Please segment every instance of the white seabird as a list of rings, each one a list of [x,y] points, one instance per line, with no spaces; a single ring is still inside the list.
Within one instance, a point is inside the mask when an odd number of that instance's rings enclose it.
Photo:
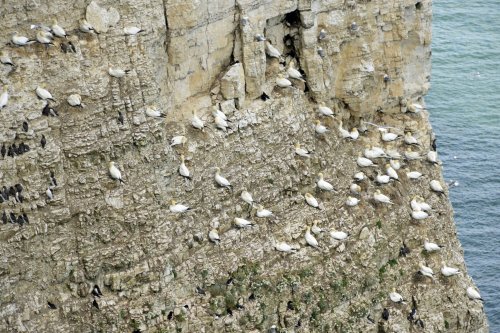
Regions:
[[[390,166],[394,169],[397,170],[399,170],[401,167],[401,163],[397,160],[392,159],[392,160],[389,161]]]
[[[243,190],[240,197],[241,197],[242,200],[251,206],[255,203],[254,202],[252,195],[248,191],[244,190]]]
[[[119,180],[120,183],[124,183],[123,179],[122,181],[122,176],[120,170],[116,167],[115,162],[111,161],[110,163],[109,161],[109,174],[111,178],[115,180]]]
[[[231,188],[231,185],[229,181],[224,177],[220,175],[220,168],[216,167],[215,170],[216,171],[215,176],[215,180],[218,185],[222,187],[229,188]]]
[[[439,193],[444,194],[444,190],[441,184],[438,180],[431,180],[430,183],[430,187],[432,191]]]
[[[53,200],[53,192],[51,188],[49,186],[46,191],[46,194],[49,201],[52,200]]]
[[[352,207],[358,205],[359,201],[360,200],[354,197],[349,196],[346,201],[346,205]]]
[[[375,182],[381,185],[389,183],[391,178],[389,175],[383,175],[379,173],[381,172],[377,172],[377,176],[376,177]]]
[[[0,109],[4,108],[7,104],[9,99],[9,95],[8,88],[10,88],[6,85],[3,86],[3,91],[1,95],[0,96]]]
[[[178,171],[181,176],[186,178],[191,179],[190,172],[186,165],[185,164],[185,158],[183,154],[181,154],[180,157],[181,163],[180,163]]]
[[[417,201],[420,208],[425,211],[429,211],[433,208],[427,203],[423,201],[425,200],[421,197],[418,196],[415,198],[419,200]]]
[[[372,147],[374,146],[365,148],[364,153],[364,155],[365,157],[370,159],[381,158],[387,157],[387,155],[383,149],[379,147]]]
[[[302,75],[298,70],[294,68],[293,63],[294,62],[290,61],[287,68],[287,73],[289,77],[300,81],[305,82]]]
[[[239,228],[247,228],[253,226],[253,224],[252,222],[242,218],[235,217],[234,220],[234,224]]]
[[[408,178],[414,180],[415,180],[419,179],[422,175],[423,174],[417,171],[411,171],[406,173],[407,177]]]
[[[281,62],[283,58],[282,57],[281,52],[279,52],[270,42],[266,40],[265,43],[265,51],[268,56],[272,58],[278,58]]]
[[[257,217],[262,218],[267,218],[273,216],[273,213],[270,211],[266,209],[261,205],[260,204],[257,208],[256,215]]]
[[[219,110],[220,109],[216,106],[213,106],[212,109],[212,114],[214,117],[218,116],[224,120],[227,121],[228,119],[226,115],[223,111]]]
[[[438,251],[444,246],[436,244],[437,243],[428,242],[426,239],[424,242],[424,248],[427,252],[431,252]]]
[[[123,30],[126,36],[127,35],[135,35],[139,33],[145,31],[142,29],[137,27],[131,26],[129,27],[125,27]]]
[[[346,233],[341,231],[332,230],[331,232],[330,230],[330,235],[333,239],[338,240],[345,240],[350,235]]]
[[[276,83],[279,87],[284,88],[291,87],[292,85],[291,81],[290,81],[283,76],[283,74],[278,74],[277,78],[276,79]]]
[[[95,32],[95,30],[91,24],[85,19],[81,19],[79,22],[79,27],[80,31],[81,31],[85,33],[89,33],[93,31]]]
[[[325,30],[326,29],[321,29],[318,37],[319,40],[322,40],[326,38],[326,34],[327,34]]]
[[[456,275],[461,274],[460,270],[456,268],[446,266],[445,262],[443,260],[442,265],[441,272],[444,276],[448,277]]]
[[[421,104],[415,103],[413,103],[407,106],[407,111],[411,113],[418,113],[423,110],[425,110],[425,109]]]
[[[275,249],[278,251],[282,252],[289,253],[297,251],[298,250],[284,242],[278,242],[277,244],[276,242]]]
[[[319,244],[315,237],[311,234],[311,228],[308,226],[306,229],[305,235],[304,235],[306,243],[311,246],[315,248],[319,248]]]
[[[210,230],[208,236],[210,240],[211,241],[216,244],[218,244],[220,241],[221,240],[218,232],[217,229],[214,228]]]
[[[48,44],[54,45],[51,38],[47,35],[47,33],[41,30],[39,30],[36,35],[36,38],[38,42],[45,45],[50,45]]]
[[[434,275],[433,270],[429,267],[424,265],[423,261],[420,265],[420,269],[419,272],[424,276],[431,277],[429,278],[434,279]]]
[[[406,132],[404,138],[404,142],[409,145],[419,145],[419,143],[417,139],[413,136],[411,132]]]
[[[365,174],[362,172],[357,172],[353,177],[355,181],[359,182],[364,180],[365,178]]]
[[[201,118],[198,116],[196,111],[195,109],[192,113],[193,115],[191,120],[191,124],[194,128],[203,130],[205,125]]]
[[[154,106],[146,106],[145,111],[146,115],[150,117],[157,118],[162,117],[160,118],[165,118],[166,116],[165,114],[161,113],[161,111],[156,108],[158,107]]]
[[[186,143],[187,142],[187,138],[185,136],[179,135],[181,136],[175,136],[171,139],[170,144],[170,146],[174,146],[182,144],[182,145]]]
[[[404,154],[405,158],[408,160],[417,160],[421,158],[419,152],[415,152],[413,151],[409,148],[408,147]]]
[[[376,190],[373,196],[373,199],[377,202],[389,204],[393,204],[388,196],[385,195],[380,192],[380,190]]]
[[[350,185],[350,192],[355,195],[359,195],[362,189],[360,188],[362,187],[357,184],[354,183]]]
[[[70,106],[77,107],[83,107],[83,105],[81,103],[81,96],[78,94],[72,94],[68,96],[67,101]]]
[[[351,139],[353,140],[357,140],[359,137],[359,132],[357,128],[355,127],[353,128],[352,129],[349,134]]]
[[[58,24],[57,20],[54,19],[52,24],[51,29],[54,35],[61,38],[66,38],[67,36],[67,35],[64,29],[59,25]]]
[[[421,220],[425,219],[430,216],[429,215],[428,213],[424,211],[423,211],[419,206],[415,208],[417,209],[412,210],[411,215],[412,218],[416,220]]]
[[[312,207],[319,209],[320,209],[319,204],[316,198],[313,197],[310,193],[306,193],[305,196],[306,203]]]
[[[39,98],[43,100],[50,100],[55,101],[55,99],[54,99],[49,91],[40,86],[36,86],[38,87],[34,90]]]
[[[471,286],[467,288],[466,291],[467,296],[472,300],[478,300],[483,301],[483,300],[480,295],[478,291],[476,290]]]
[[[439,164],[437,152],[432,150],[428,152],[427,156],[427,160],[432,163],[435,164]]]
[[[323,175],[323,173],[318,173],[318,178],[317,185],[321,190],[328,191],[334,191],[334,186],[328,182],[324,180]]]
[[[381,133],[381,135],[382,141],[386,142],[390,142],[396,140],[399,136],[398,134],[389,132],[387,129],[383,128],[379,128],[379,130]]]
[[[34,42],[34,41],[24,36],[20,36],[17,32],[14,32],[11,39],[12,43],[18,46],[25,46]]]
[[[130,72],[130,70],[125,70],[118,68],[109,67],[108,70],[108,74],[113,77],[120,78],[124,77],[124,76]]]
[[[310,157],[311,152],[301,147],[300,143],[296,143],[295,146],[295,154],[296,154],[302,157]]]
[[[316,120],[315,123],[315,132],[320,135],[325,133],[328,132],[328,128],[323,125],[322,125],[320,120]]]
[[[359,154],[359,155],[356,162],[358,166],[362,167],[366,167],[375,166],[377,165],[375,164],[369,159],[361,156],[361,154]]]
[[[317,235],[318,235],[325,231],[321,228],[317,226],[318,222],[318,220],[314,220],[313,223],[313,224],[311,228],[312,233],[316,234]]]
[[[182,204],[178,204],[175,200],[171,200],[171,203],[169,207],[169,210],[174,213],[183,213],[191,209],[191,208],[187,206]]]
[[[7,65],[14,66],[14,64],[11,59],[9,55],[6,51],[2,50],[0,52],[0,63]]]
[[[391,178],[392,179],[399,180],[399,177],[396,171],[390,164],[386,164],[386,172],[387,176]]]
[[[334,115],[333,111],[328,107],[321,103],[318,108],[318,110],[321,115],[326,116],[333,117]]]
[[[397,303],[404,303],[404,299],[403,298],[400,294],[395,291],[395,288],[393,288],[393,290],[389,295],[390,298],[392,302]]]
[[[256,41],[261,42],[268,40],[261,34],[257,34],[254,36]]]
[[[394,159],[401,159],[402,157],[402,156],[397,150],[391,149],[392,150],[387,150],[386,155],[387,153],[387,158]]]
[[[225,120],[221,117],[219,115],[215,115],[214,117],[216,128],[221,129],[219,130],[227,131],[228,126],[229,126],[226,120]]]
[[[342,127],[343,123],[341,119],[339,122],[338,130],[340,134],[340,136],[344,139],[352,139],[351,134],[350,132],[346,130]]]

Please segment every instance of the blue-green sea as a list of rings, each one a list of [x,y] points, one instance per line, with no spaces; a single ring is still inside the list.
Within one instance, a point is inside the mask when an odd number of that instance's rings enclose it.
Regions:
[[[431,115],[431,121],[438,139],[438,152],[444,163],[444,175],[447,180],[458,180],[459,186],[450,190],[459,237],[465,252],[465,258],[469,273],[476,283],[485,302],[485,308],[489,320],[491,332],[500,332],[500,128],[500,0],[438,0],[433,2],[433,34],[431,91],[426,99]]]

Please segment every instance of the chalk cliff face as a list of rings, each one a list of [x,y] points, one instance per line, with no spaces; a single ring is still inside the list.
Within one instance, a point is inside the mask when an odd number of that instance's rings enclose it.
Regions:
[[[481,302],[468,299],[466,289],[474,284],[467,274],[448,198],[431,191],[428,184],[433,178],[442,182],[441,168],[424,160],[400,160],[399,180],[379,186],[373,181],[378,172],[385,173],[385,158],[375,159],[376,167],[360,168],[355,160],[368,144],[403,154],[407,146],[401,139],[385,143],[374,124],[390,126],[392,132],[411,131],[421,143],[412,149],[425,156],[431,148],[433,135],[425,110],[415,115],[403,111],[422,100],[430,85],[431,0],[371,0],[157,1],[53,1],[3,2],[0,43],[16,66],[0,65],[0,79],[10,94],[7,106],[0,110],[0,139],[7,148],[24,142],[30,150],[16,155],[7,153],[0,161],[0,187],[22,184],[22,203],[16,189],[0,206],[7,223],[0,224],[0,332],[267,332],[274,324],[278,332],[488,332]],[[69,34],[67,38],[55,38],[53,47],[37,44],[21,47],[7,45],[14,30],[33,39],[37,31],[30,24],[50,24],[54,17]],[[263,35],[305,74],[306,83],[292,79],[293,88],[276,88],[276,76],[285,71],[277,58],[266,57],[264,42],[256,40],[257,33]],[[410,199],[419,194],[432,206],[430,218],[418,221],[411,218]],[[34,89],[43,83],[52,94],[57,117],[42,115],[45,102],[37,98]],[[256,218],[256,211],[239,198],[245,188],[257,201],[275,214],[272,219]],[[316,236],[320,248],[310,247],[304,240],[305,228],[314,222],[327,231]],[[230,121],[227,132],[216,128],[211,107],[218,104]],[[338,129],[341,120],[344,129],[367,128],[356,141],[342,139]],[[349,191],[355,173],[361,170],[367,175],[357,196]],[[337,191],[324,193],[316,188],[317,175],[321,172]],[[108,161],[115,161],[122,173],[124,184],[109,178]],[[461,270],[463,274],[447,278],[441,275],[442,261]],[[216,166],[232,185],[231,189],[219,187],[214,179]],[[180,154],[185,155],[192,180],[179,176]],[[193,209],[183,214],[172,213],[169,208],[172,199]],[[190,126],[193,110],[206,122],[204,132]],[[79,20],[85,18],[100,34],[78,32]],[[81,94],[84,108],[70,107],[65,99],[72,94]],[[234,217],[250,219],[256,225],[247,229],[235,229]],[[374,203],[373,194],[378,189],[392,200],[393,205]],[[445,246],[438,252],[428,253],[422,248],[425,239]],[[421,262],[435,270],[434,280],[417,274]],[[154,104],[167,118],[149,118],[144,109]],[[320,117],[318,103],[324,103],[335,111],[335,117]],[[109,67],[131,70],[123,79],[109,76]],[[312,193],[320,202],[320,210],[305,204],[305,193]],[[308,158],[295,155],[295,143],[315,152]],[[388,297],[394,287],[407,301],[397,305]],[[294,246],[294,254],[274,250],[279,241]],[[350,233],[345,241],[334,240],[328,232],[335,230]],[[316,135],[313,124],[318,118],[330,131]],[[126,37],[123,27],[138,26],[145,32]],[[416,170],[426,175],[421,180],[409,181],[405,173]],[[170,139],[183,134],[188,142],[171,148]],[[217,245],[209,240],[208,232],[216,227],[221,239]],[[345,203],[349,195],[360,198],[359,206],[348,207]],[[381,317],[384,307],[389,313],[388,321]],[[92,295],[96,284],[103,296]],[[49,200],[46,191],[50,187],[54,197]]]

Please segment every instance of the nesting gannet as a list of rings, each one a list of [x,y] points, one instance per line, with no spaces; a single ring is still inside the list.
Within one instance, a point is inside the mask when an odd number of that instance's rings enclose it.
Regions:
[[[216,244],[218,244],[220,241],[220,237],[218,232],[217,229],[214,228],[210,230],[208,236],[210,240]]]
[[[381,137],[382,141],[386,142],[390,142],[396,140],[399,136],[398,134],[387,131],[387,129],[383,128],[379,128],[379,130],[381,133]]]
[[[365,178],[365,174],[362,172],[357,172],[353,177],[355,181],[359,182],[364,180]]]
[[[214,118],[216,126],[216,128],[220,129],[221,130],[226,131],[229,125],[228,125],[227,121],[223,119],[223,118],[218,115],[215,115]]]
[[[43,86],[37,86],[37,88],[35,90],[36,93],[39,98],[43,100],[50,100],[55,101],[50,92],[42,87]]]
[[[318,108],[318,110],[321,115],[326,116],[333,117],[334,115],[333,111],[328,107],[321,103]]]
[[[350,138],[353,140],[357,140],[359,137],[359,132],[357,128],[356,127],[352,128],[352,129],[349,134],[350,134]]]
[[[350,132],[346,130],[342,127],[343,123],[341,119],[339,122],[338,130],[340,134],[340,136],[344,139],[352,139],[351,134]]]
[[[404,154],[405,158],[408,160],[416,160],[421,158],[419,152],[415,152],[410,149],[412,148],[407,148],[407,149]]]
[[[303,157],[310,157],[310,153],[311,154],[313,153],[309,151],[308,150],[301,147],[300,143],[296,143],[295,146],[295,154],[296,154]]]
[[[412,200],[410,202],[411,209],[415,211],[422,210],[426,211],[431,209],[430,205],[424,202],[421,204],[418,199],[420,198],[418,196],[414,196]],[[424,209],[425,208],[427,209]]]
[[[191,121],[191,125],[195,128],[203,130],[205,125],[204,124],[203,120],[197,115],[197,111],[195,109],[192,113],[193,115]]]
[[[169,207],[169,210],[174,213],[183,213],[191,209],[191,208],[185,205],[181,204],[177,204],[175,200],[171,200],[171,203]]]
[[[419,268],[420,268],[419,272],[424,276],[425,276],[429,277],[433,279],[434,278],[434,274],[432,269],[429,267],[425,266],[423,262],[422,261]]]
[[[369,159],[371,159],[387,157],[386,153],[385,152],[382,148],[378,147],[372,147],[366,147],[364,151],[364,156]]]
[[[359,154],[359,155],[356,162],[358,166],[362,167],[366,167],[375,166],[377,165],[375,164],[369,159],[361,156],[361,154]]]
[[[425,110],[425,109],[421,104],[415,103],[413,103],[407,106],[407,112],[414,113],[418,113],[423,110]]]
[[[406,132],[404,138],[404,142],[409,145],[419,145],[419,143],[417,139],[413,136],[411,132]]]
[[[80,31],[81,31],[85,33],[89,33],[93,31],[95,32],[95,30],[91,24],[85,19],[81,19],[79,22],[79,27]]]
[[[393,202],[391,202],[389,197],[381,193],[380,190],[376,190],[373,196],[373,199],[377,202],[391,204],[393,204]]]
[[[171,139],[170,144],[170,146],[182,145],[186,143],[187,142],[187,138],[185,136],[179,135],[181,136],[175,136]]]
[[[275,249],[278,251],[288,253],[293,252],[298,250],[284,242],[278,242],[277,244],[276,242]]]
[[[436,244],[437,243],[428,242],[426,239],[424,242],[424,249],[428,252],[432,252],[437,251],[444,247],[444,246]]]
[[[293,63],[294,62],[290,61],[287,67],[287,73],[289,77],[295,79],[305,82],[302,75],[298,70],[294,68]]]
[[[270,42],[266,40],[265,43],[265,50],[266,54],[270,57],[279,59],[280,61],[283,59],[281,54]]]
[[[466,291],[467,296],[472,300],[478,300],[483,301],[483,300],[480,295],[478,291],[476,290],[471,286],[467,288]]]
[[[18,46],[24,46],[33,43],[34,41],[24,36],[20,36],[16,31],[12,36],[11,40],[13,44],[17,45]]]
[[[225,113],[220,110],[219,109],[217,106],[213,106],[212,109],[212,114],[214,117],[218,116],[224,120],[227,121],[228,119]]]
[[[354,197],[349,196],[346,201],[346,205],[352,207],[358,205],[359,201],[359,199]]]
[[[40,30],[41,31],[38,31],[36,35],[36,39],[39,43],[47,45],[54,45],[51,38],[47,36],[47,35],[44,31]]]
[[[442,265],[441,272],[444,276],[448,277],[456,275],[461,274],[460,270],[456,268],[446,266],[445,262],[443,261],[442,260]]]
[[[411,171],[406,173],[407,177],[408,178],[414,180],[415,180],[419,179],[422,175],[423,174],[417,171]]]
[[[320,41],[326,38],[326,34],[327,36],[325,29],[321,29],[319,34],[318,38]]]
[[[245,228],[253,226],[253,224],[252,222],[242,218],[235,217],[234,220],[234,224],[239,228]]]
[[[394,159],[401,159],[402,157],[402,155],[396,150],[390,149],[392,150],[387,150],[386,155],[387,153],[387,158]]]
[[[137,27],[131,26],[129,27],[125,27],[123,30],[126,36],[127,35],[135,35],[139,33],[145,31],[142,29]]]
[[[290,81],[283,76],[283,74],[278,74],[277,78],[276,79],[276,83],[279,87],[284,88],[286,88],[292,86],[292,85],[291,81]]]
[[[323,48],[322,47],[318,47],[317,50],[318,55],[322,58],[324,58],[326,54]]]
[[[431,211],[432,207],[427,203],[422,200],[425,200],[421,197],[418,196],[415,198],[419,200],[417,201],[420,208],[425,211]]]
[[[311,234],[311,228],[308,226],[306,229],[305,235],[304,236],[307,244],[315,248],[319,248],[319,246],[318,242],[315,237]]]
[[[257,207],[256,216],[260,218],[265,218],[273,216],[273,213],[270,211],[266,209],[261,205],[260,205]]]
[[[81,96],[78,94],[73,94],[69,96],[68,95],[67,101],[70,106],[77,107],[83,107],[83,105],[81,103]]]
[[[386,164],[386,173],[388,177],[395,180],[399,180],[399,177],[396,171],[390,164]]]
[[[181,162],[179,166],[178,171],[181,176],[186,178],[191,179],[190,173],[189,170],[185,164],[185,158],[183,154],[181,154],[180,157]]]
[[[361,193],[361,186],[360,186],[357,184],[354,183],[350,185],[350,192],[355,195],[357,195]]]
[[[320,135],[325,133],[328,132],[328,128],[323,125],[322,125],[320,120],[316,120],[315,123],[315,132]]]
[[[10,88],[6,85],[3,86],[3,91],[1,95],[0,96],[0,109],[4,108],[7,104],[9,99],[9,95],[8,88]]]
[[[130,70],[125,70],[118,68],[109,67],[108,70],[108,74],[113,77],[120,78],[124,77],[124,76],[130,72]]]
[[[251,206],[254,204],[254,201],[252,196],[248,191],[244,190],[243,190],[240,196],[242,200]]]
[[[379,173],[381,172],[377,172],[377,176],[376,177],[375,182],[382,185],[383,184],[388,184],[390,181],[391,177],[388,175],[383,175]]]
[[[67,37],[67,35],[64,29],[59,25],[58,24],[57,20],[54,19],[52,23],[51,29],[54,35],[58,37],[65,38]]]
[[[231,185],[229,181],[224,177],[220,175],[220,168],[216,167],[215,170],[215,180],[218,185],[222,187],[231,188]]]
[[[316,198],[313,197],[310,193],[306,193],[305,196],[306,203],[312,207],[319,209],[320,209],[319,204]]]
[[[400,294],[396,292],[396,291],[394,287],[392,291],[389,295],[390,298],[392,302],[397,303],[404,303],[404,299],[403,298]]]
[[[346,233],[345,232],[332,230],[330,233],[330,235],[333,239],[338,240],[344,240],[350,235]]]
[[[325,231],[321,228],[317,226],[318,222],[319,221],[315,220],[314,219],[313,224],[311,228],[312,233],[316,234],[317,235],[318,235]]]
[[[1,52],[0,50],[0,63],[7,65],[14,66],[14,65],[9,55],[6,51],[2,50]]]
[[[48,200],[53,200],[53,192],[51,188],[49,186],[46,191],[46,193]]]
[[[439,164],[437,152],[432,150],[428,152],[427,156],[427,160],[432,163],[435,164]]]
[[[156,106],[152,105],[153,106],[146,106],[145,110],[145,114],[149,117],[158,118],[164,118],[167,116],[164,114],[159,110],[158,110]]]
[[[116,167],[115,162],[111,161],[110,163],[109,161],[109,174],[111,178],[115,180],[119,180],[120,183],[124,183],[124,181],[122,179],[121,173],[119,169]]]
[[[261,34],[256,34],[255,36],[255,40],[258,42],[262,42],[268,40]]]
[[[427,218],[428,216],[429,218],[429,214],[421,209],[419,205],[416,209],[412,210],[411,215],[412,218],[416,220],[422,220]]]
[[[399,170],[401,167],[401,163],[397,160],[390,160],[389,162],[391,167],[396,170]]]
[[[319,189],[326,191],[334,191],[334,189],[333,185],[323,179],[323,173],[318,173],[318,178],[317,185]]]
[[[441,184],[438,180],[431,180],[429,185],[430,185],[431,190],[438,193],[443,194],[444,194],[444,190]]]

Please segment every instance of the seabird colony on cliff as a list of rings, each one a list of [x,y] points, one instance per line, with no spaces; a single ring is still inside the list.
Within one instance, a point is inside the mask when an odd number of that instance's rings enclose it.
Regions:
[[[406,175],[408,181],[415,182],[425,176],[415,168],[423,158],[421,154],[422,142],[408,129],[403,132],[388,126],[383,126],[361,121],[358,128],[345,129],[342,118],[336,118],[337,107],[331,108],[324,101],[317,104],[317,115],[327,121],[323,123],[317,118],[313,127],[318,139],[334,134],[326,127],[336,122],[337,136],[342,140],[352,142],[353,148],[358,148],[355,142],[360,138],[360,132],[370,132],[365,125],[374,125],[380,133],[378,143],[375,137],[365,138],[370,144],[360,151],[354,164],[361,168],[380,168],[385,164],[385,172],[377,171],[373,184],[380,187],[369,196],[367,185],[359,185],[371,180],[363,171],[358,171],[354,176],[354,181],[349,188],[350,195],[345,198],[345,205],[351,209],[355,209],[366,200],[371,201],[379,210],[387,210],[388,205],[401,204],[400,200],[393,202],[390,197],[382,192],[383,187],[399,180],[398,170],[403,166],[407,168]],[[292,87],[298,82],[306,82],[303,72],[295,67],[296,59],[289,60],[285,68],[281,65],[287,61],[275,45],[262,34],[255,34],[255,42],[263,42],[265,54],[279,63],[280,72],[276,74],[275,83],[279,89],[287,89]],[[55,19],[50,27],[42,25],[32,25],[31,29],[37,29],[36,38],[31,39],[16,32],[11,36],[11,46],[16,47],[25,47],[37,42],[47,46],[53,46],[56,38],[69,39],[66,31]],[[417,223],[431,217],[432,207],[424,201],[423,196],[429,193],[414,196],[409,205],[411,218]],[[59,113],[49,104],[58,102],[41,82],[35,89],[36,96],[45,102],[43,115],[57,117]],[[256,203],[251,193],[243,189],[239,196],[249,207],[251,211],[255,209],[255,216],[262,219],[275,217],[273,212]],[[305,227],[304,240],[307,245],[321,251],[320,241],[313,235],[319,236],[326,230],[318,227],[318,219]],[[216,128],[225,132],[229,127],[230,120],[219,107],[213,105],[212,114]],[[322,192],[336,192],[334,185],[324,179],[323,173],[328,170],[317,171],[316,187]],[[285,253],[296,253],[302,248],[298,245],[290,245],[283,241],[273,240],[275,250]],[[425,107],[418,103],[409,103],[404,99],[402,105],[402,113],[419,114]],[[111,179],[124,184],[121,171],[114,161],[109,161],[108,172]],[[304,204],[321,211],[323,204],[328,206],[329,202],[320,203],[311,193],[304,193]],[[109,65],[108,74],[114,78],[121,79],[130,74],[131,70]],[[179,175],[187,179],[192,179],[192,172],[187,168],[185,156],[181,152],[178,170]],[[192,210],[189,206],[179,203],[172,199],[168,209],[175,214],[183,214]],[[216,166],[214,180],[218,186],[233,190],[232,184],[220,173],[220,169]],[[8,108],[10,94],[8,85],[3,85],[0,96],[0,110]],[[459,269],[447,266],[443,260],[440,272],[443,276],[449,278],[461,274]],[[163,118],[167,116],[155,106],[145,106],[144,111],[147,116],[153,118]],[[203,131],[206,126],[205,122],[194,109],[191,120],[192,127]],[[234,227],[241,229],[246,229],[256,224],[252,221],[241,217],[234,217]],[[434,279],[435,275],[432,269],[424,262],[420,262],[417,272],[422,276]],[[332,229],[329,234],[333,241],[338,242],[348,240],[349,233]],[[5,50],[0,50],[0,64],[16,68],[10,54]],[[67,103],[73,107],[83,107],[81,97],[77,92],[67,96]],[[296,143],[294,153],[299,158],[310,158],[314,153]],[[88,21],[81,19],[78,23],[80,33],[98,33]],[[398,143],[400,139],[408,148],[400,152],[394,150],[386,151],[382,148],[373,145],[385,143],[402,148]],[[170,147],[184,146],[189,139],[184,135],[176,135],[170,139]],[[430,191],[444,196],[445,191],[440,181],[434,179],[429,182]],[[221,235],[217,224],[208,233],[209,240],[217,245],[221,242]],[[437,153],[433,148],[424,154],[427,163],[440,166]],[[426,252],[439,252],[444,246],[424,240],[423,246]],[[125,36],[135,36],[143,32],[143,29],[133,26],[122,28]],[[51,175],[52,182],[45,192],[49,201],[54,200],[55,178]],[[483,300],[474,287],[467,287],[466,294],[472,300]],[[404,298],[394,289],[388,296],[393,303],[404,303]],[[318,38],[319,43],[327,38],[327,30],[321,29]],[[349,26],[352,32],[358,31],[358,25],[354,22]],[[322,57],[327,56],[322,48],[318,46],[318,53]],[[389,319],[389,311],[384,307],[384,319]],[[5,144],[2,148],[2,157],[7,156]],[[46,144],[46,137],[42,135],[42,149]],[[120,113],[119,122],[124,123],[123,113]],[[28,132],[29,126],[25,121],[23,128]],[[7,221],[7,215],[4,211],[2,220]],[[249,19],[245,18],[241,24],[248,24]],[[50,309],[57,307],[49,302]],[[391,81],[384,78],[385,84]],[[0,197],[5,200],[3,193]],[[28,221],[27,215],[23,220]],[[73,43],[69,41],[74,50]]]

